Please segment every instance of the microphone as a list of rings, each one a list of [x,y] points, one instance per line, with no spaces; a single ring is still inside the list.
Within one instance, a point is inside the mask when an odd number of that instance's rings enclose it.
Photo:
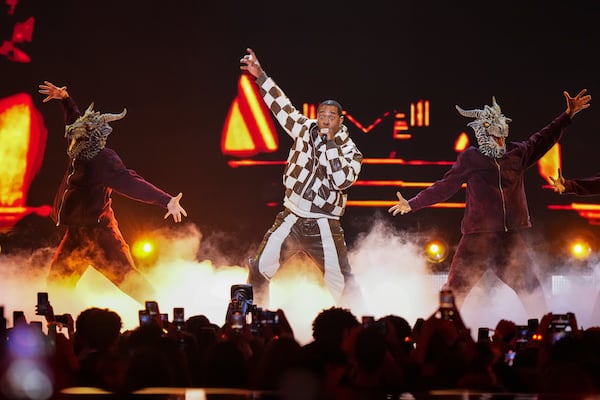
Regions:
[[[327,139],[327,136],[329,132],[329,128],[321,128],[319,131],[319,133],[322,137],[323,139]]]

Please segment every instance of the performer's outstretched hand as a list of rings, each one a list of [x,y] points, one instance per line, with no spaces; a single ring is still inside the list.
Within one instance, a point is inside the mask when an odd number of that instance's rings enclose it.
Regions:
[[[567,103],[567,107],[565,112],[572,118],[580,111],[589,107],[590,107],[591,95],[585,95],[588,89],[582,89],[574,98],[570,97],[569,93],[566,91],[563,92]]]
[[[558,170],[558,175],[556,179],[551,176],[548,177],[553,187],[554,191],[560,194],[563,194],[566,189],[564,185],[565,184],[565,180],[563,176],[560,167]]]
[[[250,47],[245,50],[249,53],[243,57],[240,61],[241,65],[240,64],[240,69],[246,71],[256,78],[260,76],[263,70],[254,52]]]
[[[57,99],[61,100],[70,96],[67,91],[67,86],[58,87],[48,81],[44,81],[44,84],[40,84],[38,92],[47,96],[47,97],[43,99],[43,102],[47,102],[52,99]]]
[[[165,214],[164,218],[167,219],[169,215],[172,215],[175,222],[177,223],[181,222],[182,218],[182,214],[187,217],[187,213],[184,208],[180,204],[180,199],[183,197],[181,192],[176,196],[171,198],[167,205],[168,212]]]
[[[399,212],[402,216],[403,215],[411,211],[412,210],[407,200],[403,198],[403,196],[399,193],[401,192],[396,192],[397,196],[399,200],[397,204],[393,206],[388,209],[388,213],[392,213],[395,217]]]

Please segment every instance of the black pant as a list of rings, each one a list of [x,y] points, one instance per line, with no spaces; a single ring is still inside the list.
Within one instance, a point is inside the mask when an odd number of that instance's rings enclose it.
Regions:
[[[491,233],[477,233],[464,235],[459,243],[450,268],[447,285],[454,292],[457,305],[460,305],[469,292],[478,282],[487,270],[491,269],[497,276],[501,280],[515,291],[522,301],[528,295],[536,290],[543,290],[535,270],[535,262],[529,253],[529,249],[520,232],[493,232]]]
[[[353,301],[361,294],[353,276],[349,262],[343,230],[338,219],[320,218],[302,218],[285,209],[278,214],[274,223],[265,235],[254,258],[250,259],[248,282],[252,284],[257,304],[268,304],[268,283],[284,262],[292,256],[302,251],[316,264],[323,274],[326,285],[337,303],[342,303],[347,296],[351,296]]]

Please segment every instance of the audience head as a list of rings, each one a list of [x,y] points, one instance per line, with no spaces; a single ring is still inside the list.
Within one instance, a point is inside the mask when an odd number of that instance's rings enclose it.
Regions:
[[[393,333],[395,334],[395,338],[394,338],[399,345],[400,349],[406,354],[408,354],[413,350],[413,346],[412,336],[413,332],[411,327],[407,320],[401,316],[393,315],[388,315],[379,319],[386,324],[386,326],[391,325]]]
[[[76,352],[85,347],[94,349],[100,351],[106,351],[117,341],[120,336],[122,325],[121,317],[115,311],[93,307],[85,310],[80,313],[75,322],[75,348]]]
[[[333,306],[331,308],[323,310],[317,315],[312,324],[313,330],[313,337],[315,341],[320,342],[341,343],[342,341],[344,332],[348,329],[358,326],[360,324],[357,318],[352,312],[347,309]]]

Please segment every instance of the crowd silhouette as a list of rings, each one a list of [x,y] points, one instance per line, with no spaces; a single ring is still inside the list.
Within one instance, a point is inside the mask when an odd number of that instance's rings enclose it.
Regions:
[[[35,308],[45,320],[46,327],[17,313],[10,327],[3,316],[0,374],[1,397],[25,399],[78,398],[72,388],[95,388],[107,398],[128,398],[149,388],[158,388],[166,394],[169,388],[204,388],[209,394],[206,398],[299,399],[464,399],[468,398],[539,399],[600,399],[600,327],[580,328],[573,313],[559,314],[548,313],[521,326],[508,318],[500,320],[493,329],[481,328],[473,336],[473,327],[465,326],[458,309],[452,304],[441,305],[425,318],[420,318],[412,324],[397,314],[378,318],[354,315],[351,310],[335,306],[320,311],[312,321],[312,341],[303,345],[298,342],[283,310],[269,312],[270,319],[256,318],[256,308],[241,308],[247,315],[239,325],[229,311],[224,325],[217,325],[203,315],[193,315],[186,319],[179,315],[170,320],[158,311],[140,313],[140,326],[123,331],[121,316],[110,309],[95,307],[85,309],[74,319],[70,314],[54,315],[51,303]]]

